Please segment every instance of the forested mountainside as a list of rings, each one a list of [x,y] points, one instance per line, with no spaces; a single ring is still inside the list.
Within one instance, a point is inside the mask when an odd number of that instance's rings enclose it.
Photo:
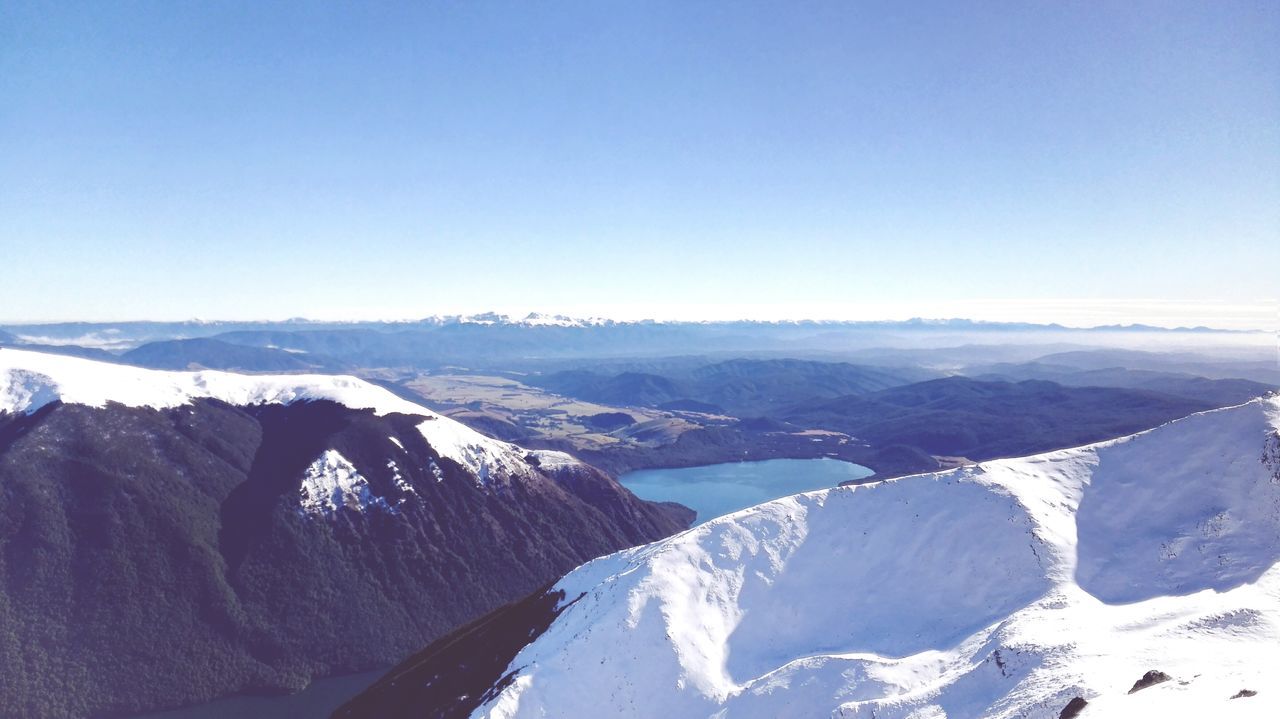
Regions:
[[[36,353],[0,349],[0,656],[0,706],[20,716],[69,717],[115,715],[196,702],[241,690],[298,689],[315,677],[388,666],[429,641],[535,589],[589,558],[665,536],[686,526],[690,517],[679,509],[640,501],[603,473],[557,452],[530,452],[489,438],[354,378],[300,375],[251,377],[218,372],[159,372]]]

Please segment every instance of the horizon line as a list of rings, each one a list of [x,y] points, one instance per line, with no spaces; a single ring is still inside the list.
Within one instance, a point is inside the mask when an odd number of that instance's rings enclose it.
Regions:
[[[914,316],[903,319],[887,318],[867,319],[804,317],[761,319],[749,317],[719,318],[663,318],[657,317],[627,318],[536,312],[523,314],[486,311],[473,313],[434,314],[416,317],[388,318],[331,319],[301,316],[294,316],[281,319],[261,318],[207,318],[157,319],[141,318],[108,320],[88,319],[0,320],[0,326],[9,328],[69,325],[97,325],[109,329],[113,325],[156,324],[212,325],[227,324],[274,324],[385,325],[408,325],[435,322],[442,324],[506,324],[530,327],[578,327],[651,324],[676,325],[752,324],[769,325],[806,324],[825,325],[904,325],[943,326],[963,323],[994,328],[1020,326],[1057,331],[1142,331],[1244,334],[1280,334],[1280,328],[1246,327],[1230,328],[1205,325],[1175,325],[1140,322],[1098,324],[1073,324],[1025,320],[992,320],[961,316],[938,317]],[[534,320],[552,320],[544,324],[535,324]],[[557,325],[556,321],[577,324]]]

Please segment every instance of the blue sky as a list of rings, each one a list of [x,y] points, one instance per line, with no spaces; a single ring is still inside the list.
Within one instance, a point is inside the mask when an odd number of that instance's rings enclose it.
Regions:
[[[26,3],[9,0],[0,11],[0,320],[397,317],[489,309],[620,316],[864,318],[922,315],[1088,322],[1096,320],[1239,326],[1266,323],[1280,265],[1280,6],[1272,2],[756,3],[752,2],[522,3]]]

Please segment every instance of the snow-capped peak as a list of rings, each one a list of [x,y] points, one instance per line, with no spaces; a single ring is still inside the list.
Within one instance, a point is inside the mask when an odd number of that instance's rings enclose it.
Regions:
[[[1025,458],[985,462],[976,467],[796,495],[722,517],[668,539],[589,562],[560,581],[563,613],[516,656],[474,717],[609,716],[968,718],[1057,718],[1070,702],[1089,702],[1083,716],[1280,716],[1280,397],[1195,415],[1124,439]],[[1173,679],[1130,694],[1136,681],[1154,669]]]
[[[629,323],[598,317],[575,317],[559,314],[551,314],[536,312],[531,312],[521,317],[491,311],[467,315],[434,315],[418,320],[419,324],[438,326],[460,324],[526,327],[572,327],[576,328],[623,324]]]

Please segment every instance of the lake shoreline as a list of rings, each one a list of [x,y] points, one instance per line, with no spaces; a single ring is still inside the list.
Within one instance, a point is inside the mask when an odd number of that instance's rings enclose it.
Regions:
[[[693,509],[697,514],[693,527],[713,518],[778,498],[804,492],[832,488],[873,476],[874,472],[871,468],[836,458],[824,457],[807,459],[784,458],[760,460],[744,460],[686,467],[636,470],[619,476],[619,482],[642,499],[658,502],[674,502]]]

